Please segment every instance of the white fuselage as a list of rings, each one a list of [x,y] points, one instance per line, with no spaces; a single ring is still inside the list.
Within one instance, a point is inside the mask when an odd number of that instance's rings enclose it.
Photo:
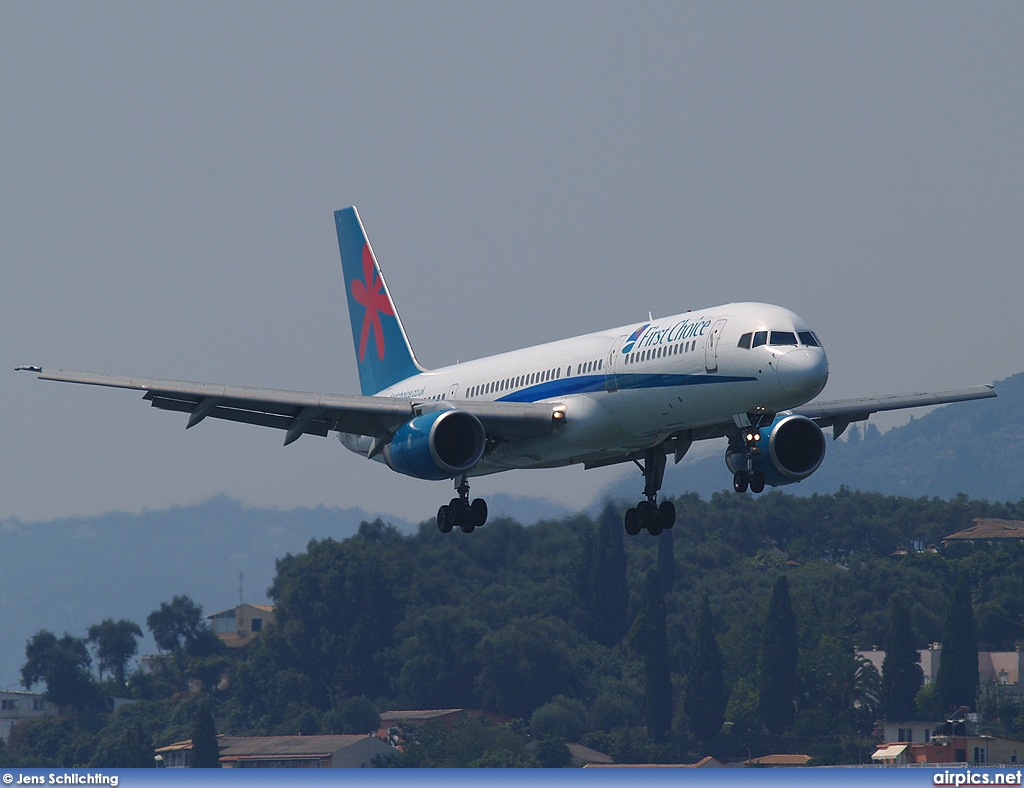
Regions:
[[[819,394],[828,379],[827,355],[803,319],[785,308],[760,303],[735,303],[601,331],[420,373],[380,392],[377,396],[452,402],[453,406],[469,401],[556,402],[565,407],[566,425],[551,435],[526,441],[500,443],[470,473],[480,475],[515,468],[551,467],[592,460],[601,454],[618,455],[656,445],[669,437],[730,420],[735,415],[763,410],[774,413],[799,406]],[[366,456],[370,439],[341,433],[343,445]]]

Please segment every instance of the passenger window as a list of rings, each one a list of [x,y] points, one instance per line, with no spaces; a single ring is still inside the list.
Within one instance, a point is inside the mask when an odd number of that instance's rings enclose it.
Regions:
[[[598,362],[598,370],[603,370],[603,359],[600,359]]]
[[[793,346],[797,345],[796,335],[792,332],[782,331],[772,331],[770,337],[770,344],[774,346]]]
[[[765,345],[767,342],[768,331],[760,331],[754,333],[753,338],[752,347],[757,347]]]
[[[744,333],[740,338],[738,345],[738,347],[745,349],[750,349],[751,345],[752,333]]]
[[[801,342],[801,343],[807,346],[816,347],[820,346],[813,334],[808,331],[797,332]]]

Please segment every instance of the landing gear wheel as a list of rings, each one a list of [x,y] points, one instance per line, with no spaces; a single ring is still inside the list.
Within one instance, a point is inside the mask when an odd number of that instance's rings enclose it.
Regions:
[[[750,476],[750,490],[754,493],[762,493],[765,487],[765,475],[760,471],[754,471]]]
[[[438,528],[441,533],[449,533],[453,528],[454,524],[450,507],[447,505],[443,505],[438,509],[437,516],[437,524]]]
[[[739,471],[734,476],[733,482],[734,490],[738,493],[743,493],[747,491],[750,480],[748,474],[744,471]]]
[[[663,501],[658,508],[658,517],[659,525],[664,529],[671,529],[675,523],[676,515],[674,504],[670,501]]]
[[[488,515],[488,510],[485,500],[477,498],[473,501],[468,511],[469,520],[474,526],[478,527],[482,526],[486,523]]]
[[[649,530],[650,526],[655,523],[657,516],[657,511],[653,505],[648,501],[641,501],[637,507],[637,521],[640,528]]]
[[[465,521],[467,512],[469,507],[466,502],[459,498],[452,498],[448,505],[453,517],[453,520],[456,525],[460,525]]]
[[[636,508],[631,508],[626,511],[624,521],[626,533],[631,536],[635,536],[639,534],[641,529],[638,519],[638,513]]]
[[[646,500],[642,500],[636,507],[628,510],[625,515],[625,526],[627,533],[634,536],[645,528],[652,535],[658,536],[665,528],[671,528],[675,520],[675,506],[669,502],[663,502],[659,508],[657,501],[657,495],[662,485],[666,464],[666,443],[646,449],[643,464],[638,460],[633,460],[643,474],[645,483],[644,494]]]
[[[469,495],[469,486],[467,477],[463,475],[455,479],[455,486],[457,497],[452,498],[449,503],[440,507],[437,516],[438,529],[443,533],[450,533],[456,525],[465,533],[470,533],[487,522],[488,510],[486,502],[482,499],[477,499],[470,502]]]

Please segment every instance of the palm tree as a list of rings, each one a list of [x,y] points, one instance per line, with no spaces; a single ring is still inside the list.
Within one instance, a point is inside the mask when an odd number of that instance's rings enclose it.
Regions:
[[[881,679],[873,664],[862,656],[843,651],[831,655],[820,671],[820,681],[828,704],[837,710],[847,710],[858,711],[864,716],[873,719],[879,705],[881,689]]]

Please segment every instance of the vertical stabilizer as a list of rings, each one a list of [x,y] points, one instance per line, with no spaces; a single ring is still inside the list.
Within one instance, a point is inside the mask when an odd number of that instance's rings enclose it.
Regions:
[[[362,395],[372,395],[424,370],[417,362],[358,215],[354,206],[334,212]]]

